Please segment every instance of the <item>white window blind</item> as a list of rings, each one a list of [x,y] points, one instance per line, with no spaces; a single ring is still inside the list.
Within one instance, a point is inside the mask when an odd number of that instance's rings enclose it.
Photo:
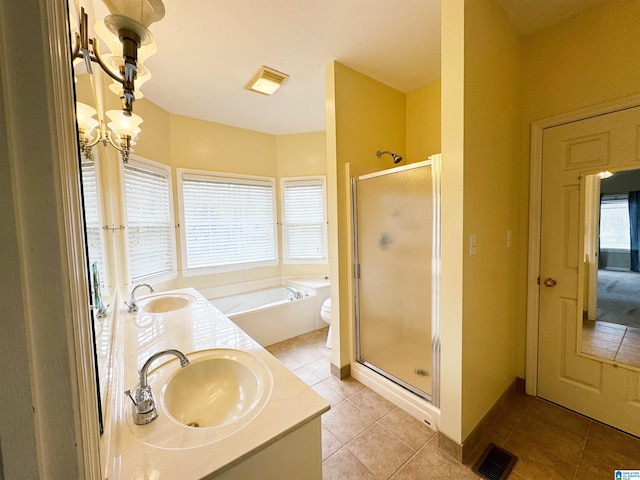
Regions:
[[[171,189],[171,181],[169,171],[154,168],[142,163],[132,160],[123,167],[124,174],[125,202],[127,223],[126,228],[130,277],[133,283],[152,276],[171,273],[175,270],[174,251],[174,228],[172,218]]]
[[[91,160],[83,160],[81,163],[81,175],[83,190],[83,198],[86,228],[89,265],[96,263],[101,286],[104,286],[106,281],[104,246],[103,232],[100,211],[100,206],[97,175],[95,162]]]
[[[629,220],[628,199],[626,195],[605,195],[601,201],[600,228],[600,247],[604,249],[613,249],[630,250],[630,227]]]
[[[200,175],[194,176],[184,173],[182,181],[184,237],[186,250],[186,264],[188,269],[211,267],[249,268],[257,263],[277,261],[277,254],[275,232],[274,197],[274,184],[272,179],[257,179],[222,177]]]
[[[283,239],[284,261],[300,262],[309,261],[315,262],[327,260],[327,232],[325,188],[324,177],[304,179],[282,179],[283,199]]]

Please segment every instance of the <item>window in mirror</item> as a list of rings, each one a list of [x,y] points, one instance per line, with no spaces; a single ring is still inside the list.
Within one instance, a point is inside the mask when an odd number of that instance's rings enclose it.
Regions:
[[[128,268],[130,281],[134,283],[154,277],[165,276],[174,276],[176,271],[175,252],[175,240],[170,168],[164,165],[137,157],[131,159],[123,167],[124,202],[125,206]]]
[[[601,200],[600,209],[600,245],[601,249],[614,249],[628,251],[630,248],[630,239],[629,204],[627,195],[603,195]]]
[[[83,193],[89,265],[96,265],[101,288],[107,284],[104,247],[104,234],[101,207],[98,170],[96,160],[88,160],[84,159],[81,163],[81,173]]]

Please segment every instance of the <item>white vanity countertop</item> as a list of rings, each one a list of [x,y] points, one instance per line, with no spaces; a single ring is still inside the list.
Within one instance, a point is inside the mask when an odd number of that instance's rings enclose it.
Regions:
[[[109,450],[101,455],[108,464],[103,466],[103,474],[107,479],[138,480],[184,480],[210,478],[239,463],[253,454],[330,409],[328,403],[218,310],[192,287],[165,293],[181,293],[193,295],[196,300],[189,306],[169,313],[149,314],[142,311],[132,315],[124,309],[117,315],[113,368],[113,380],[105,415],[106,430],[101,447]],[[198,435],[207,429],[195,429],[175,423],[175,430],[167,427],[168,421],[159,422],[160,418],[150,424],[142,426],[133,425],[131,417],[131,401],[123,392],[127,389],[134,390],[138,382],[138,370],[151,355],[166,349],[176,349],[188,355],[193,352],[215,348],[227,348],[248,351],[264,362],[273,375],[273,389],[269,400],[259,414],[244,427],[224,438],[204,445],[185,448],[194,442],[193,434]],[[160,386],[154,388],[153,372],[163,364],[172,361],[177,365],[175,356],[160,357],[149,369],[149,382],[159,404],[161,393]],[[168,445],[172,447],[159,447],[150,443]]]

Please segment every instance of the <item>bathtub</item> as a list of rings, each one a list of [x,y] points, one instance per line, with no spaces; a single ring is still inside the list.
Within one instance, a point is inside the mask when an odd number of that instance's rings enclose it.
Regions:
[[[282,286],[218,298],[210,299],[211,303],[243,330],[263,346],[271,345],[295,336],[310,332],[326,325],[319,318],[319,312],[315,289],[308,288],[303,291],[304,295],[302,299],[290,299],[290,291]]]

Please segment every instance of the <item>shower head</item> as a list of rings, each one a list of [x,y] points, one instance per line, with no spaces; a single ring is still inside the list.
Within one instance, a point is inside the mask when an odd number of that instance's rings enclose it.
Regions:
[[[381,158],[382,154],[386,154],[390,155],[393,159],[394,164],[396,164],[400,163],[403,159],[403,157],[394,153],[390,151],[377,151],[376,154],[377,158]]]

